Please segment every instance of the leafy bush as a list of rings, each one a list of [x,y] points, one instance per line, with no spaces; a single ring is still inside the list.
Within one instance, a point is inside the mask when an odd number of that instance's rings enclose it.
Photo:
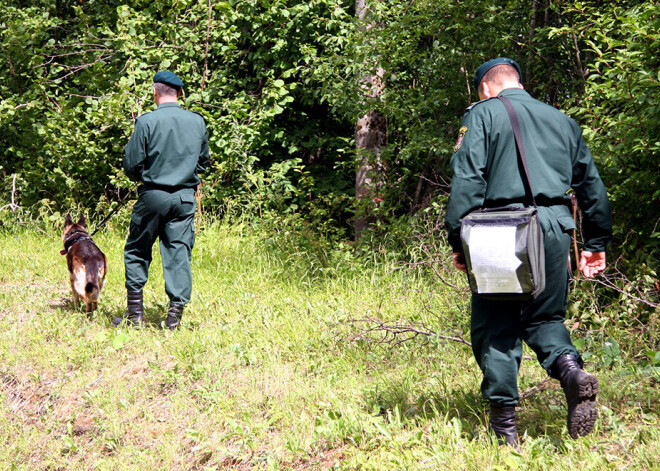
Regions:
[[[657,272],[660,255],[660,236],[657,206],[660,195],[657,179],[660,168],[660,129],[658,96],[660,81],[657,73],[660,62],[656,52],[660,41],[660,7],[654,2],[646,2],[627,8],[614,3],[596,6],[583,2],[572,7],[572,11],[582,19],[577,24],[581,40],[593,57],[588,66],[588,75],[585,85],[585,95],[568,111],[583,123],[584,133],[589,142],[608,187],[614,211],[616,253],[623,255],[628,270],[639,266],[639,273],[653,275]],[[573,34],[568,28],[558,28],[553,34]],[[654,271],[647,272],[645,266]]]

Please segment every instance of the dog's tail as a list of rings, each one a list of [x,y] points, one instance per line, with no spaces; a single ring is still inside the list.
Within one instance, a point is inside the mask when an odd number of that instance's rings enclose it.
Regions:
[[[91,294],[93,298],[97,298],[98,296],[99,289],[98,285],[92,282],[88,282],[85,287],[85,290],[88,296]]]
[[[101,285],[105,271],[102,267],[97,266],[95,267],[89,267],[86,273],[86,279],[85,290],[87,297],[87,299],[96,301],[100,295]]]

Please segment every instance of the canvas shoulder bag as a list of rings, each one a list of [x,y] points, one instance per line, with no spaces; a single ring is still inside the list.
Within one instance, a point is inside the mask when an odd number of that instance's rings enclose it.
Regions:
[[[532,187],[518,119],[511,103],[506,97],[499,96],[507,110],[513,129],[517,152],[524,169],[526,186],[531,196],[533,207],[508,206],[497,208],[486,208],[473,211],[464,217],[462,221],[460,234],[466,262],[469,282],[471,290],[474,294],[490,299],[526,301],[536,298],[545,288],[545,261],[542,229],[538,217],[538,211]]]

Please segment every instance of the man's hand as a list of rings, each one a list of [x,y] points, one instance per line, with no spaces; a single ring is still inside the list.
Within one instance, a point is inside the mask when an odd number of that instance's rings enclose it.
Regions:
[[[598,252],[582,251],[580,260],[579,269],[583,273],[586,278],[591,278],[593,277],[605,269],[606,265],[606,252]]]
[[[462,272],[467,272],[466,261],[465,263],[464,253],[455,252],[453,253],[452,254],[452,260],[454,265],[456,269]]]

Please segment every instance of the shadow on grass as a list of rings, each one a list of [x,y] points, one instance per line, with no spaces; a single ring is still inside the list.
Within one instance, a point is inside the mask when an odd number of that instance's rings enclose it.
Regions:
[[[88,313],[86,311],[86,306],[84,301],[80,301],[77,305],[75,305],[72,297],[69,296],[63,297],[57,300],[54,300],[49,304],[49,308],[54,311],[67,311],[71,313],[76,313],[85,314],[89,320],[100,319],[109,313],[112,312],[108,306],[104,304],[102,298],[99,302],[96,309]]]
[[[468,438],[473,439],[481,435],[486,428],[486,414],[487,408],[480,396],[472,391],[453,390],[445,394],[439,392],[422,394],[412,399],[405,384],[397,384],[376,393],[372,391],[364,400],[369,410],[378,411],[380,415],[390,420],[413,421],[418,423],[429,422],[438,419],[449,421],[456,419],[460,422],[461,428]]]
[[[50,309],[55,310],[64,310],[74,311],[78,310],[73,307],[73,301],[71,300],[60,299],[58,302],[52,302],[49,306]]]
[[[549,388],[532,397],[521,401],[517,408],[519,434],[526,434],[531,438],[543,437],[550,441],[554,446],[561,449],[565,448],[565,442],[569,438],[566,428],[566,418],[567,410],[563,392],[554,388]]]
[[[169,330],[164,323],[167,316],[167,309],[162,307],[146,308],[145,306],[142,329],[163,330]],[[113,327],[112,320],[116,317],[123,317],[126,312],[126,308],[122,308],[105,312],[104,317],[109,327]],[[184,316],[179,329],[194,330],[198,329],[198,323],[186,322],[184,310]]]
[[[365,396],[365,404],[369,410],[376,411],[388,420],[413,421],[417,423],[430,422],[437,419],[449,421],[455,418],[460,422],[464,437],[473,440],[482,438],[488,429],[488,403],[482,399],[478,392],[466,390],[450,390],[445,393],[441,392],[421,394],[416,397],[411,397],[407,384],[401,383],[392,385],[378,392],[372,391]],[[566,429],[566,406],[562,391],[551,388],[521,402],[517,407],[517,422],[519,434],[531,438],[544,438],[558,449],[564,449],[568,437]]]
[[[85,315],[88,321],[94,321],[102,324],[106,323],[106,327],[114,328],[112,322],[115,317],[123,317],[126,312],[126,307],[113,307],[105,306],[100,303],[97,309],[89,313],[85,313],[85,307],[84,303],[74,306],[73,300],[69,298],[61,298],[50,303],[49,308],[56,312],[58,311],[66,313]],[[145,307],[144,312],[143,324],[142,328],[146,328],[156,330],[169,330],[163,325],[167,315],[167,306],[156,306],[154,307]],[[180,327],[187,330],[196,330],[199,326],[197,322],[186,322],[184,309],[184,315],[182,323]],[[128,324],[124,323],[121,325],[128,327]]]
[[[82,301],[75,305],[72,297],[55,300],[49,304],[49,308],[53,311],[66,311],[70,313],[85,315],[88,320],[96,320],[102,318],[107,310],[103,308],[100,302],[95,311],[87,313],[85,303]]]

